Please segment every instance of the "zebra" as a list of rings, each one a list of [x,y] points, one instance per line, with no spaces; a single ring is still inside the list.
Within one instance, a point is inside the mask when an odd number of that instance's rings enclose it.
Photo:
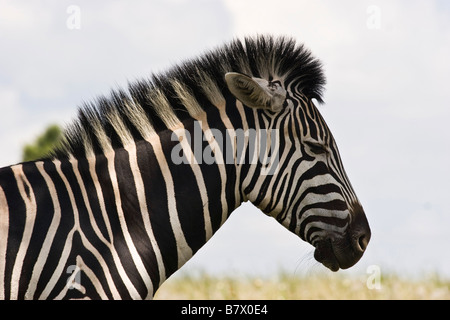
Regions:
[[[249,201],[314,247],[314,258],[332,271],[351,267],[362,257],[371,235],[367,219],[344,170],[334,138],[315,104],[321,104],[325,81],[321,62],[302,44],[287,36],[260,35],[230,41],[195,58],[175,65],[167,71],[128,83],[127,89],[113,89],[109,95],[101,96],[80,106],[77,118],[65,128],[63,141],[48,156],[36,161],[21,163],[0,169],[0,299],[151,299],[159,286],[203,246],[241,203]],[[209,152],[212,162],[200,161],[193,155],[196,147]],[[252,161],[257,152],[274,161]],[[257,134],[253,140],[248,133],[252,130]],[[176,154],[184,161],[173,161]],[[225,142],[220,142],[219,132]]]

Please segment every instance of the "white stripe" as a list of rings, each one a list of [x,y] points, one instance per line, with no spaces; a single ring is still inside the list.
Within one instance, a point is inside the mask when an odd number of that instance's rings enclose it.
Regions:
[[[122,280],[127,288],[133,288],[131,281],[125,271],[119,256],[114,246],[114,237],[112,233],[111,227],[108,214],[106,210],[105,202],[100,183],[98,177],[96,173],[95,166],[96,158],[91,158],[93,159],[89,159],[89,171],[95,187],[101,211],[107,230],[110,241],[110,243],[102,237],[101,239],[109,248],[113,258],[115,265]],[[114,299],[120,298],[119,294],[114,287],[114,291],[112,287],[111,289]]]
[[[62,300],[65,296],[66,295],[68,290],[76,290],[83,294],[84,296],[86,293],[86,288],[80,283],[85,281],[81,279],[81,269],[79,266],[79,260],[80,256],[76,256],[76,261],[75,270],[67,270],[68,273],[71,272],[71,274],[67,279],[66,284],[63,288],[61,292],[55,297],[55,300]],[[78,278],[79,282],[77,280]]]
[[[107,300],[108,296],[107,295],[101,286],[101,282],[100,281],[95,274],[84,262],[80,256],[76,256],[76,264],[77,268],[71,275],[66,282],[69,283],[74,282],[78,273],[82,271],[84,272],[83,276],[87,276],[95,288],[96,288],[97,292],[102,300]],[[76,288],[68,289],[71,287],[68,285],[64,286],[63,290],[55,297],[55,300],[60,300],[64,298],[67,294],[67,290],[77,290],[84,294],[86,290],[82,285],[83,281],[83,278],[79,277],[81,283],[75,283],[80,288]]]
[[[262,132],[257,132],[256,139],[248,143],[256,143],[256,147],[249,149],[253,150],[253,154],[249,156],[252,162],[250,163],[258,163],[258,165],[252,165],[249,170],[244,180],[243,185],[244,189],[249,184],[254,177],[257,166],[262,166],[261,160],[266,161],[268,158],[261,159],[261,155],[268,157],[269,150],[271,152],[271,162],[265,167],[261,167],[261,170],[254,187],[246,197],[246,199],[253,201],[257,198],[261,189],[262,185],[267,178],[267,174],[270,174],[273,166],[272,158],[278,156],[277,171],[283,165],[291,148],[290,141],[286,140],[286,145],[281,156],[279,153],[280,135],[275,132],[272,132],[273,128],[279,128],[279,124],[273,122],[273,118],[266,119],[263,117],[264,124],[261,126],[256,109],[254,109],[255,128],[260,131],[262,127],[267,129],[267,135],[263,135]],[[273,197],[268,196],[263,198],[258,207],[262,209],[266,208]],[[267,191],[275,194],[274,190],[277,179],[272,178],[269,182],[269,186],[267,187]],[[261,151],[262,142],[262,138],[266,138],[268,140],[264,142],[266,149]],[[289,115],[289,111],[286,109],[283,111],[285,115]],[[278,117],[278,121],[281,122],[283,117]],[[240,102],[236,105],[243,106]],[[282,206],[282,202],[276,205]],[[272,139],[272,135],[274,135],[275,139]],[[293,162],[292,158],[288,160]],[[274,140],[275,144],[271,145]]]
[[[212,230],[211,216],[209,210],[207,192],[202,172],[194,156],[190,145],[185,136],[185,130],[178,130],[174,133],[180,132],[181,136],[178,135],[179,140],[184,151],[188,159],[194,159],[194,161],[189,161],[189,163],[195,176],[201,198],[204,217],[205,231],[207,240],[211,238],[213,233]],[[172,85],[178,97],[187,110],[190,116],[198,121],[202,127],[202,132],[204,129],[203,123],[206,119],[206,114],[195,98],[190,92],[189,88],[185,87],[180,83],[176,81],[172,81]],[[217,164],[217,156],[215,155]]]
[[[157,242],[154,236],[150,220],[150,217],[147,206],[147,202],[145,194],[145,188],[144,184],[139,168],[137,161],[137,152],[136,145],[133,143],[125,148],[129,154],[130,167],[132,172],[135,184],[138,201],[145,229],[148,236],[150,240],[152,248],[156,256],[158,269],[159,271],[160,283],[166,279],[164,264],[160,250]],[[150,282],[146,283],[148,290],[150,296],[154,293],[154,289],[152,285],[152,281],[148,281]]]
[[[57,266],[53,272],[51,277],[43,291],[39,297],[39,299],[43,300],[47,299],[55,285],[56,285],[61,276],[71,251],[72,245],[73,236],[78,227],[78,211],[72,190],[68,181],[61,169],[61,163],[59,160],[55,160],[54,163],[57,172],[63,181],[69,196],[73,210],[75,224],[74,226],[67,235],[63,250]]]
[[[305,196],[297,210],[297,213],[299,213],[307,206],[312,204],[325,203],[337,200],[345,201],[340,194],[335,192],[331,192],[327,194],[316,194],[310,192]],[[330,210],[319,208],[312,208],[308,210],[304,211],[300,220],[300,225],[303,221],[303,220],[312,215],[317,216],[325,216],[338,218],[345,219],[348,214],[348,210],[344,215],[343,211],[337,210]],[[327,211],[329,213],[323,213]],[[320,210],[325,210],[323,212]]]
[[[96,159],[97,158],[93,157],[88,159],[89,167],[89,173],[93,181],[94,186],[99,204],[102,216],[103,219],[107,230],[108,236],[111,242],[113,242],[113,235],[109,218],[106,208],[104,199],[101,186],[96,172]],[[106,238],[105,240],[105,244],[107,242]]]
[[[300,225],[303,224],[306,219],[312,216],[315,217],[335,218],[339,219],[344,220],[349,217],[349,213],[347,210],[343,211],[337,211],[332,209],[316,208],[312,208],[303,213],[300,219]],[[296,229],[296,234],[298,234],[298,231]],[[328,229],[330,228],[326,228],[324,229]]]
[[[255,173],[257,165],[253,165],[251,166],[250,166],[246,176],[242,184],[244,191],[246,187],[250,183]],[[244,199],[245,201],[250,200],[250,201],[255,200],[260,189],[259,186],[260,182],[257,181],[254,189],[247,195],[244,194]],[[253,117],[255,122],[255,128],[260,128],[258,115],[256,109],[252,109],[253,113]],[[257,159],[259,152],[258,148],[251,148],[255,151],[253,155],[249,155],[249,159]],[[244,108],[242,104],[239,100],[236,100],[236,105],[240,110],[240,108]]]
[[[108,169],[114,193],[116,204],[117,213],[124,238],[131,255],[133,261],[142,279],[146,283],[151,282],[150,276],[148,274],[140,256],[133,242],[127,226],[123,211],[122,204],[118,182],[116,173],[114,165],[114,161],[115,153],[108,153],[106,157],[108,165]],[[141,299],[140,295],[136,290],[134,286],[133,286],[128,289],[131,290],[130,294],[133,299]]]
[[[346,223],[343,227],[339,227],[320,221],[315,221],[308,223],[305,227],[304,232],[304,236],[305,240],[308,233],[309,229],[313,227],[317,228],[321,230],[325,230],[328,232],[325,234],[330,234],[330,232],[333,232],[339,235],[340,235],[344,234],[347,229],[348,225],[348,223]]]
[[[46,183],[48,189],[52,200],[54,210],[52,220],[50,225],[48,229],[38,257],[35,265],[32,272],[31,281],[25,294],[25,299],[33,299],[38,281],[43,269],[45,263],[48,257],[49,252],[60,222],[61,218],[61,209],[55,186],[53,182],[50,177],[44,169],[44,162],[36,162],[35,164],[38,170],[44,179]]]
[[[150,141],[149,141],[154,149],[155,155],[165,182],[168,202],[169,219],[173,230],[176,242],[177,247],[178,265],[179,269],[188,259],[192,257],[193,253],[186,240],[183,232],[181,226],[178,215],[173,181],[169,166],[162,150],[161,142],[159,137],[156,137]]]
[[[6,259],[7,243],[9,227],[9,210],[6,197],[4,191],[0,186],[0,300],[5,300],[5,286],[4,282],[5,276],[5,269]]]
[[[298,203],[298,199],[303,195],[306,189],[320,186],[324,184],[324,182],[329,183],[330,175],[326,174],[327,175],[317,175],[307,180],[303,180],[297,191],[295,191],[297,187],[293,187],[288,190],[289,194],[286,196],[289,200],[287,207],[285,211],[286,213],[285,220],[282,221],[282,224],[288,228],[292,215],[287,212],[293,212],[293,207]],[[307,170],[313,166],[310,162],[303,161],[298,167],[292,180],[297,182],[302,180],[301,177]],[[298,219],[295,232],[298,233],[300,226]],[[290,162],[294,162],[298,159],[294,158],[290,158]],[[292,167],[292,163],[288,163],[287,167]]]
[[[39,299],[47,299],[54,287],[60,279],[67,263],[67,260],[71,252],[74,232],[78,231],[82,240],[83,245],[95,256],[103,268],[107,269],[106,263],[95,247],[91,245],[83,233],[80,229],[79,220],[79,214],[74,195],[71,187],[66,177],[61,169],[61,162],[55,159],[54,163],[58,173],[63,181],[67,190],[73,210],[74,220],[74,226],[67,236],[58,265],[54,271],[53,274],[42,293]],[[114,288],[114,285],[111,289],[114,298],[120,298],[120,296]],[[105,275],[109,283],[113,283],[112,279],[108,279],[108,275]]]
[[[100,281],[97,277],[95,273],[84,263],[83,259],[79,256],[77,256],[76,261],[78,267],[79,265],[80,271],[84,271],[84,275],[88,277],[93,285],[96,289],[97,292],[101,299],[105,300],[109,300],[107,295],[103,289]],[[114,297],[114,299],[119,299],[116,297]],[[83,281],[81,277],[81,282]]]
[[[18,251],[16,257],[11,278],[11,300],[17,300],[21,273],[24,260],[30,241],[35,221],[37,208],[36,201],[32,188],[23,171],[22,164],[11,167],[14,174],[20,194],[25,203],[26,211],[26,216],[24,230]],[[30,198],[28,198],[25,188],[25,184],[28,186]]]
[[[76,231],[75,226],[67,235],[63,250],[57,266],[53,272],[52,276],[41,294],[38,299],[41,300],[47,300],[50,294],[60,278],[61,278],[65,266],[71,251],[74,232]]]
[[[60,279],[67,263],[67,260],[71,252],[74,232],[78,231],[82,240],[83,245],[97,258],[103,269],[107,269],[107,264],[94,246],[91,245],[81,230],[79,222],[79,214],[74,195],[68,180],[61,169],[61,162],[55,159],[54,163],[57,171],[64,183],[70,199],[73,210],[74,220],[74,226],[67,236],[58,265],[54,271],[53,274],[42,293],[39,299],[47,299],[54,287]],[[114,286],[111,277],[106,274],[106,277],[111,287],[112,284],[111,291],[114,298],[121,298]]]
[[[142,216],[145,230],[148,235],[156,257],[159,271],[160,281],[166,280],[166,278],[164,265],[160,251],[153,233],[147,208],[147,204],[145,194],[145,188],[142,179],[137,161],[137,150],[136,145],[131,134],[126,127],[116,110],[109,115],[110,119],[110,122],[116,131],[129,155],[129,163],[135,184],[138,201],[140,208],[140,212]],[[141,270],[140,273],[147,287],[148,295],[152,296],[154,292],[152,281],[146,280],[149,276],[147,271],[144,266],[144,270]],[[144,128],[140,124],[141,129]]]
[[[226,185],[227,177],[225,169],[225,164],[226,160],[222,153],[221,149],[212,132],[207,121],[206,117],[206,113],[203,113],[201,117],[196,118],[196,120],[200,121],[202,126],[202,130],[204,133],[207,141],[210,146],[211,150],[215,150],[214,151],[215,162],[219,170],[221,181],[221,194],[222,214],[222,218],[221,225],[224,221],[224,216],[226,220],[228,212],[228,203],[226,199]],[[221,141],[222,145],[225,141]],[[205,191],[205,195],[207,195],[206,190]],[[209,209],[208,212],[209,215]]]
[[[96,235],[104,244],[110,248],[114,258],[115,262],[118,257],[116,252],[114,248],[111,248],[112,246],[104,237],[99,228],[93,215],[86,189],[83,182],[77,166],[78,162],[76,159],[71,159],[72,167],[82,194],[83,199],[87,209],[90,223]],[[100,264],[102,268],[103,272],[113,296],[116,299],[120,298],[120,295],[115,285],[110,272],[109,268],[102,255],[98,251],[96,247],[90,243],[90,242],[79,227],[79,231],[82,241],[83,245],[95,256],[97,260]]]
[[[226,105],[224,100],[222,105],[215,105],[219,112],[220,117],[226,129],[229,133],[231,133],[235,132],[234,127],[231,122],[227,114],[226,113]],[[236,181],[235,186],[235,202],[234,207],[240,205],[240,194],[239,185],[238,181]],[[225,222],[228,217],[228,210],[227,212],[223,211],[222,214],[222,218],[221,225]],[[237,170],[236,175],[236,179],[239,179],[240,175],[240,167],[237,166],[236,169]],[[237,101],[236,103],[242,105],[240,101],[236,100]],[[231,141],[234,141],[234,137],[230,137]]]
[[[202,203],[204,222],[205,226],[206,240],[210,239],[212,236],[212,226],[208,203],[207,192],[201,169],[200,169],[199,165],[195,159],[191,146],[189,143],[185,133],[185,130],[181,129],[182,130],[175,130],[174,133],[177,134],[178,138],[183,149],[184,154],[186,155],[187,159],[192,159],[189,162],[190,165],[195,177]]]

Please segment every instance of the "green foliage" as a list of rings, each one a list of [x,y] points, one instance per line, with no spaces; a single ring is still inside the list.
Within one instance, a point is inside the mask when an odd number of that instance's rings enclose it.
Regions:
[[[23,161],[33,161],[44,157],[48,155],[55,147],[60,141],[62,136],[62,131],[58,125],[50,125],[46,130],[46,131],[35,140],[34,143],[25,145],[23,149],[23,153],[22,158]]]

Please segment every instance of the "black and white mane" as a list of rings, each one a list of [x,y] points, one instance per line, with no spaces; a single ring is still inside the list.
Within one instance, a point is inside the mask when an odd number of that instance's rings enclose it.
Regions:
[[[142,140],[143,125],[157,132],[167,129],[167,124],[191,118],[191,114],[199,108],[206,111],[209,107],[223,103],[228,92],[224,77],[226,72],[238,72],[253,77],[260,77],[268,80],[281,79],[310,99],[314,98],[322,103],[322,93],[325,83],[325,78],[321,68],[321,63],[302,45],[297,44],[294,39],[284,37],[258,36],[258,37],[232,41],[200,56],[182,63],[161,74],[153,75],[149,78],[130,83],[127,90],[118,89],[112,91],[109,97],[101,96],[93,102],[84,104],[79,111],[78,119],[66,129],[63,141],[51,157],[60,159],[70,157],[86,156],[89,152],[96,154],[103,153],[101,137],[107,137],[112,148],[119,148],[124,146],[124,134],[135,141]]]

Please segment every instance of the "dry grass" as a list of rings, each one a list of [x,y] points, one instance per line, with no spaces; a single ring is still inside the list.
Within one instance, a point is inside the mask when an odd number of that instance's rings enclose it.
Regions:
[[[298,277],[281,274],[275,279],[247,278],[248,279],[218,278],[206,275],[199,277],[193,277],[185,276],[180,279],[172,279],[164,284],[156,294],[155,299],[186,299],[190,300],[201,299],[224,299],[231,300],[248,299],[253,300],[266,299],[270,300],[277,299],[285,299],[289,300],[300,299],[450,299],[450,281],[441,279],[437,276],[431,276],[416,280],[403,279],[396,275],[383,276],[380,283],[381,289],[369,289],[367,283],[367,277],[345,277],[338,275],[316,275],[309,277]]]

